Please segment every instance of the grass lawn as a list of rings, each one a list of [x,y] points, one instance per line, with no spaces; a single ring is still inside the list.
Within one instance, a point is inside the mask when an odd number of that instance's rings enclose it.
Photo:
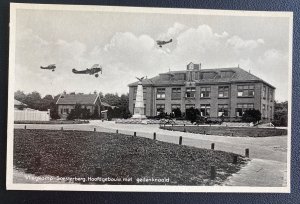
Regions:
[[[208,185],[219,184],[232,174],[238,171],[244,163],[248,160],[238,154],[238,164],[232,164],[234,154],[221,151],[217,151],[186,146],[157,141],[150,139],[120,134],[96,132],[47,130],[34,130],[14,129],[14,164],[15,168],[25,170],[25,172],[37,175],[47,175],[65,177],[99,177],[95,168],[97,167],[102,170],[101,177],[120,178],[132,178],[132,181],[118,181],[108,183],[110,184],[141,184],[145,185],[149,184],[170,185]],[[159,183],[154,181],[137,183],[137,178],[169,178],[169,183]],[[212,182],[210,179],[210,171],[212,164],[216,169],[216,179]],[[90,184],[95,184],[95,182],[90,182]]]
[[[198,134],[219,135],[224,136],[253,137],[261,137],[278,136],[287,135],[287,130],[285,129],[268,128],[246,127],[236,127],[214,126],[195,126],[197,125],[191,126],[171,126],[167,125],[169,126],[161,126],[160,128],[168,130],[169,130],[194,133]]]

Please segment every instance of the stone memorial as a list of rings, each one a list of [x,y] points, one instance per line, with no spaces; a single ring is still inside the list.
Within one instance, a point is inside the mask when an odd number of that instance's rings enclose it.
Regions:
[[[144,77],[140,78],[136,78],[140,81],[138,83],[136,97],[134,111],[134,116],[133,114],[132,119],[140,119],[138,120],[146,119],[146,117],[144,113],[145,107],[144,107],[143,90],[142,81]]]

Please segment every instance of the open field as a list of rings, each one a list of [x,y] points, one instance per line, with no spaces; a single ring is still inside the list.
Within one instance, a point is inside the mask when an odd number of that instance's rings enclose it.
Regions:
[[[108,184],[142,184],[175,185],[206,185],[221,184],[230,175],[239,171],[242,165],[246,163],[246,159],[239,155],[237,164],[232,164],[234,153],[206,149],[202,149],[158,141],[150,139],[119,134],[98,132],[70,131],[48,130],[34,130],[14,129],[14,164],[15,168],[25,170],[25,172],[37,175],[47,175],[65,177],[80,177],[84,178],[91,177],[132,178],[132,181],[116,181]],[[169,178],[169,183],[159,183],[154,181],[137,183],[137,178]],[[215,166],[217,172],[215,181],[211,183],[210,176],[210,172],[211,166]],[[101,173],[99,175],[99,169],[101,169]]]
[[[268,128],[246,127],[235,127],[213,126],[174,126],[168,125],[166,126],[161,126],[160,128],[167,130],[179,131],[183,132],[187,132],[199,134],[214,135],[228,136],[241,137],[261,137],[278,136],[287,135],[287,129]]]

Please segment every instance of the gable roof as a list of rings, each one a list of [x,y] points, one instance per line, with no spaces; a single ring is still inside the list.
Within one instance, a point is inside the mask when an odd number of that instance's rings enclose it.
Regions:
[[[58,99],[56,103],[56,104],[65,105],[71,105],[80,104],[87,105],[91,105],[95,104],[97,99],[100,96],[97,94],[62,94]]]
[[[234,67],[230,68],[224,68],[206,69],[202,69],[197,72],[203,73],[212,72],[216,73],[216,77],[209,79],[204,79],[194,80],[195,82],[199,84],[216,83],[221,83],[242,82],[255,82],[259,81],[264,83],[274,88],[273,86],[256,76],[244,70],[239,67]],[[187,70],[182,70],[184,71],[172,71],[164,73],[162,73],[158,76],[148,79],[144,79],[142,82],[143,85],[148,86],[152,86],[183,85],[187,81],[182,79],[180,80],[166,80],[161,77],[161,75],[168,74],[172,75],[177,74],[186,74]],[[231,71],[235,74],[231,77],[221,78],[221,72],[225,72],[223,71]],[[139,82],[135,82],[128,85],[129,86],[137,86]]]

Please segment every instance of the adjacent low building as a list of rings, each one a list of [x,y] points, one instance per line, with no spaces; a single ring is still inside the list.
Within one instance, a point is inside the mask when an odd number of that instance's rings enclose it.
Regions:
[[[101,110],[106,110],[110,105],[106,103],[101,103],[100,97],[97,93],[91,94],[78,94],[72,93],[68,94],[64,93],[62,94],[61,94],[56,103],[57,107],[58,113],[61,119],[66,119],[70,112],[74,109],[76,104],[80,104],[82,108],[86,108],[90,113],[91,114],[93,114],[96,108],[97,108],[100,113],[100,108],[101,106]]]
[[[205,69],[201,69],[201,64],[195,64],[191,62],[187,66],[186,70],[180,71],[170,71],[165,73],[161,73],[157,76],[142,81],[144,94],[145,116],[153,116],[157,115],[162,111],[169,113],[173,112],[174,109],[178,108],[184,113],[188,108],[193,107],[199,109],[201,116],[214,120],[223,117],[228,121],[239,121],[246,109],[254,109],[261,110],[263,121],[272,121],[274,113],[274,103],[275,87],[263,80],[239,67],[227,68]],[[133,113],[138,82],[129,84],[129,111]]]

